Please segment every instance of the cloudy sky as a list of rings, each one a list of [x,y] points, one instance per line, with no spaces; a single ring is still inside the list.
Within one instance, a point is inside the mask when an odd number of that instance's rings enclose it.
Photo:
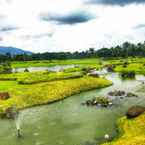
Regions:
[[[85,50],[91,47],[98,49],[102,47],[108,47],[116,45],[121,44],[126,41],[129,41],[134,43],[141,42],[145,41],[145,0],[0,0],[0,46],[11,46],[25,49],[26,50],[37,52],[68,51],[80,51]]]

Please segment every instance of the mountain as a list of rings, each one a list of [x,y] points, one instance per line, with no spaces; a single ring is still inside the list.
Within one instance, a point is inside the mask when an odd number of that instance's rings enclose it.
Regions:
[[[5,54],[10,53],[12,55],[25,54],[32,54],[32,52],[23,50],[19,48],[14,47],[10,47],[0,46],[0,54]]]

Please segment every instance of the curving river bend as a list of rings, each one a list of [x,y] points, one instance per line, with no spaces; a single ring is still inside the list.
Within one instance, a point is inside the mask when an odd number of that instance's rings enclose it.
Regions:
[[[114,85],[107,88],[99,89],[75,95],[64,100],[59,102],[43,106],[36,107],[22,111],[19,116],[19,122],[21,126],[21,129],[23,136],[22,138],[18,139],[15,125],[14,121],[6,120],[0,120],[0,145],[95,145],[101,144],[104,140],[104,134],[108,133],[111,137],[115,137],[117,134],[117,130],[116,123],[117,119],[124,115],[129,106],[140,104],[145,106],[145,95],[137,91],[143,84],[137,80],[144,79],[145,81],[145,76],[138,75],[135,80],[127,80],[123,81],[119,78],[118,74],[107,74],[106,78],[113,81]],[[134,92],[140,96],[139,98],[124,98],[126,99],[116,101],[116,105],[109,108],[102,108],[82,106],[81,103],[88,99],[92,98],[96,96],[105,95],[110,91],[115,90],[113,89],[117,89]]]

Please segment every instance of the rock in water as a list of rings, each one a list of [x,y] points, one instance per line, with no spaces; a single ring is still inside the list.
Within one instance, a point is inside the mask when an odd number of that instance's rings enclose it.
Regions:
[[[134,106],[130,108],[129,108],[126,114],[127,117],[130,118],[134,118],[140,115],[145,112],[145,107],[141,106]]]
[[[0,100],[6,100],[10,98],[10,96],[8,92],[0,92]]]
[[[110,139],[110,136],[107,134],[105,134],[104,137],[107,141],[108,140]]]

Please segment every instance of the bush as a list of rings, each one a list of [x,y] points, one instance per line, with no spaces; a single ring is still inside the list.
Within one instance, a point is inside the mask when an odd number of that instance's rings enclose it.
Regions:
[[[0,73],[12,73],[12,68],[10,63],[8,62],[3,62],[5,63],[1,63],[0,66]]]
[[[135,74],[136,75],[134,71],[129,71],[131,72],[126,71],[122,71],[124,72],[121,72],[121,77],[125,79],[126,78],[135,78]]]
[[[100,106],[107,107],[108,106],[110,102],[108,98],[104,97],[97,97],[96,100],[97,103],[100,104],[102,105]]]
[[[29,72],[28,68],[25,68],[24,72]]]

